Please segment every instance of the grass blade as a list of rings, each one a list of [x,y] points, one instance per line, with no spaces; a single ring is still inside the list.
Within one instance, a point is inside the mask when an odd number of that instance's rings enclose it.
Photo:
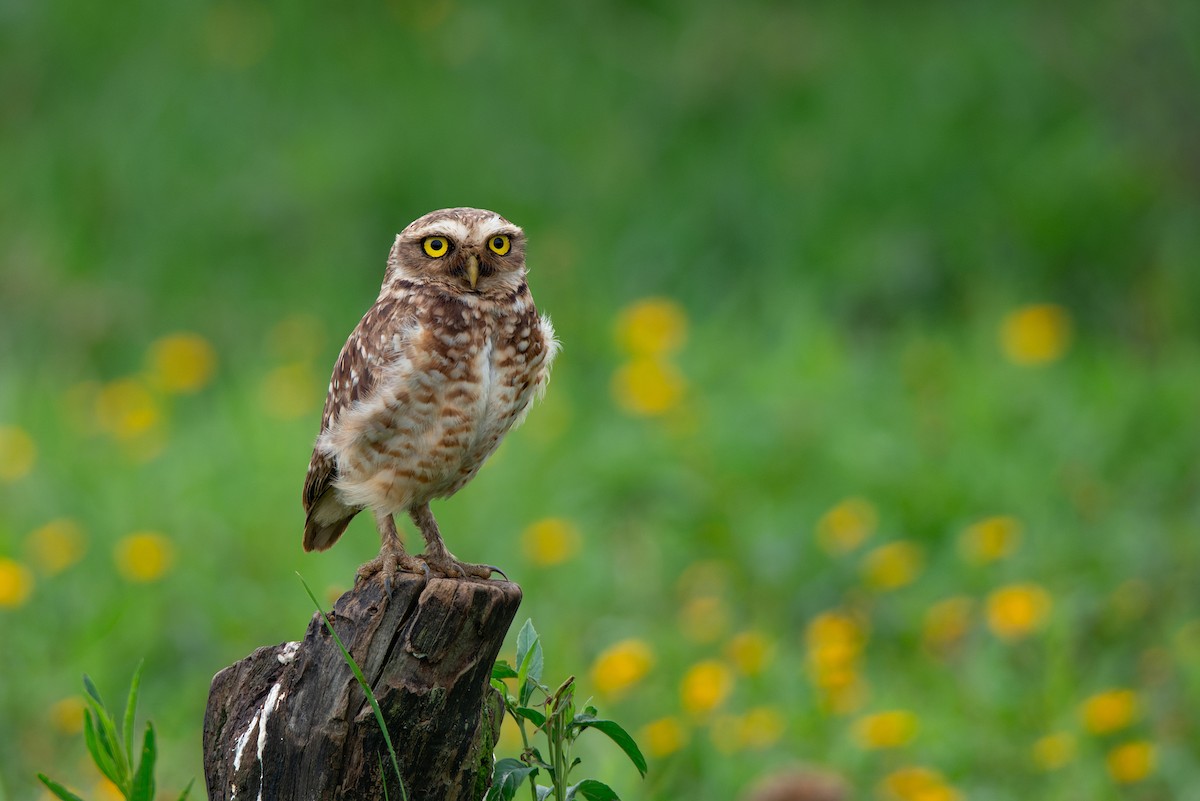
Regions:
[[[37,777],[48,789],[53,794],[62,801],[85,801],[81,797],[73,793],[60,784],[50,779],[43,773],[38,773]]]
[[[128,790],[127,777],[122,774],[113,755],[97,731],[92,710],[84,710],[84,720],[83,724],[86,747],[99,771],[123,791]]]
[[[342,642],[316,597],[301,575],[296,573],[308,595],[316,607],[321,618],[363,691],[372,708],[379,728],[383,736],[401,792],[401,801],[409,801],[401,773],[397,755],[393,746],[382,712],[374,695],[361,670]]]
[[[147,723],[139,766],[134,776],[128,801],[154,801],[156,789],[154,770],[157,753],[155,736],[152,724]]]
[[[134,763],[132,746],[133,740],[134,719],[143,668],[145,663],[144,659],[139,662],[132,679],[123,721],[123,731],[125,748],[128,764],[132,767]]]
[[[186,801],[194,783],[195,779],[193,778],[187,785],[182,792],[177,801]]]

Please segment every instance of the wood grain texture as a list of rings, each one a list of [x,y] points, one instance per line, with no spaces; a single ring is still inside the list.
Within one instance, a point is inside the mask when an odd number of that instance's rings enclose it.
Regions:
[[[522,598],[519,587],[511,582],[433,578],[398,573],[388,595],[380,581],[363,582],[338,600],[329,619],[363,672],[382,709],[411,800],[479,801],[491,781],[493,746],[500,728],[500,700],[489,684],[490,670]],[[369,704],[318,614],[313,615],[303,641],[262,648],[213,677],[203,730],[204,768],[210,801],[297,799],[320,801],[382,798],[385,775],[390,799],[400,798],[383,739]]]

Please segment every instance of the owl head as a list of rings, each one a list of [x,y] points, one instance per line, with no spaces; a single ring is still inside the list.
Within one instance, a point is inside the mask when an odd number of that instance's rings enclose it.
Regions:
[[[452,208],[430,212],[411,223],[397,236],[389,257],[385,285],[400,281],[441,286],[454,293],[472,293],[486,295],[497,292],[510,293],[519,286],[525,274],[525,239],[522,229],[492,211],[470,208]]]

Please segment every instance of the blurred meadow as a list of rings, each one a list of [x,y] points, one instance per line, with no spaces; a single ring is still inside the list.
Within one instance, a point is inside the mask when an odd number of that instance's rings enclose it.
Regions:
[[[802,768],[841,775],[857,799],[1200,799],[1200,93],[1200,5],[1191,2],[969,3],[600,2],[269,4],[251,0],[108,3],[2,0],[0,21],[0,799],[42,799],[34,774],[45,770],[93,800],[113,795],[84,757],[81,673],[115,700],[144,656],[142,703],[164,750],[159,786],[176,792],[200,770],[201,721],[211,675],[258,647],[300,637],[313,610],[294,572],[333,599],[379,546],[371,520],[359,518],[331,552],[302,554],[300,492],[333,357],[376,293],[394,233],[425,211],[459,204],[492,208],[527,229],[533,294],[564,342],[547,397],[469,487],[433,507],[455,554],[506,568],[544,640],[548,680],[579,675],[579,694],[633,731],[651,762],[645,782],[607,742],[584,752],[584,769],[632,799],[740,799],[765,776]],[[509,723],[499,756],[520,751]]]

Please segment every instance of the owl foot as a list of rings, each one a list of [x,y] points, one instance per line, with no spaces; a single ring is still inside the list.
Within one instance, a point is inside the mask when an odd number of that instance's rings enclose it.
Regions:
[[[392,576],[398,572],[416,573],[429,577],[430,571],[422,558],[412,556],[402,551],[399,552],[384,548],[377,557],[360,566],[356,574],[355,582],[367,581],[377,576],[383,576],[385,589],[390,595],[391,589]]]
[[[509,577],[504,575],[504,571],[493,565],[477,565],[470,562],[461,562],[452,555],[448,553],[444,555],[423,554],[415,557],[425,563],[432,575],[448,578],[491,578],[493,573],[499,573],[507,581]]]

